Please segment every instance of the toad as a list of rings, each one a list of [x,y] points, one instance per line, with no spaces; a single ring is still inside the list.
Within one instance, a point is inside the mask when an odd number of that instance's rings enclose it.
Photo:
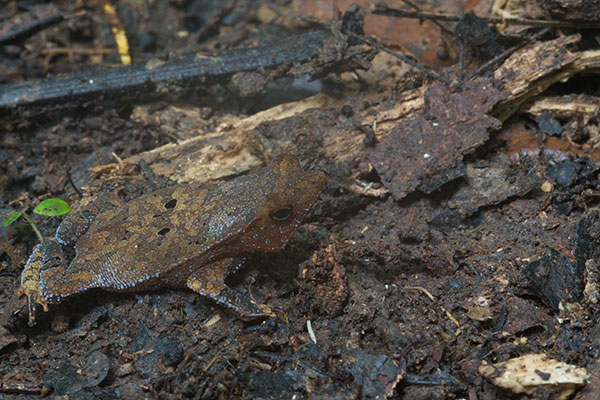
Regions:
[[[118,292],[130,292],[166,288],[188,288],[213,300],[231,311],[242,320],[251,320],[273,314],[268,306],[256,303],[225,284],[225,277],[239,269],[246,255],[258,252],[276,252],[283,249],[319,196],[326,179],[322,172],[303,171],[293,156],[281,156],[257,173],[241,176],[225,182],[204,184],[199,188],[189,184],[181,184],[167,187],[148,193],[126,203],[116,206],[102,197],[84,199],[82,206],[71,212],[56,231],[55,240],[48,240],[36,246],[22,273],[19,294],[27,296],[29,305],[29,325],[35,325],[35,307],[39,303],[46,312],[50,303],[59,303],[68,297],[95,288]],[[66,260],[64,248],[74,248],[76,254],[69,264]]]

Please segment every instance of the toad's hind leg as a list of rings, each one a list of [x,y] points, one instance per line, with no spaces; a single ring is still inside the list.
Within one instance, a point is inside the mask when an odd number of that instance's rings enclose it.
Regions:
[[[233,289],[228,287],[225,283],[225,279],[230,271],[237,269],[233,266],[235,261],[234,259],[224,259],[214,263],[204,266],[196,271],[188,278],[187,285],[189,288],[203,296],[207,297],[226,308],[239,318],[245,321],[249,321],[255,319],[275,315],[268,306],[257,303]]]
[[[47,303],[42,291],[41,284],[41,276],[43,272],[49,269],[63,269],[65,263],[62,248],[59,243],[53,240],[49,240],[39,244],[35,247],[26,264],[21,276],[21,285],[17,293],[19,296],[24,295],[28,297],[28,307],[29,319],[28,324],[31,326],[35,325],[35,308],[36,304],[42,305],[44,311],[48,311]]]

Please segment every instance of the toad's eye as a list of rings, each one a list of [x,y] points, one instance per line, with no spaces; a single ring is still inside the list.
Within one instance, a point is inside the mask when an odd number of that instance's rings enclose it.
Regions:
[[[272,220],[279,222],[285,221],[291,217],[292,215],[292,208],[291,206],[287,206],[278,209],[270,213],[269,216]]]

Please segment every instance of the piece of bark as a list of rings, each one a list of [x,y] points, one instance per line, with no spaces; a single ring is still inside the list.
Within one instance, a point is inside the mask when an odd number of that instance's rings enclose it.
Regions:
[[[468,83],[462,91],[454,92],[438,84],[431,85],[425,95],[425,110],[414,117],[399,124],[390,134],[383,138],[369,156],[370,161],[377,171],[383,182],[397,201],[416,189],[430,193],[450,181],[465,174],[461,164],[463,156],[473,151],[488,139],[488,129],[498,129],[501,125],[499,121],[485,114],[501,99],[501,92],[494,87],[490,81],[482,80]]]

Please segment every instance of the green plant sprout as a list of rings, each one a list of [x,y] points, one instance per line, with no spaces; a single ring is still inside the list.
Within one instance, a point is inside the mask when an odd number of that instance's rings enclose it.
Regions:
[[[49,198],[42,201],[34,208],[33,212],[40,215],[51,216],[58,216],[66,214],[72,210],[68,203],[61,199],[57,198]],[[3,217],[2,222],[3,226],[7,227],[11,225],[21,217],[23,217],[29,224],[38,237],[40,242],[44,241],[43,237],[35,224],[29,215],[22,211],[10,211]]]

